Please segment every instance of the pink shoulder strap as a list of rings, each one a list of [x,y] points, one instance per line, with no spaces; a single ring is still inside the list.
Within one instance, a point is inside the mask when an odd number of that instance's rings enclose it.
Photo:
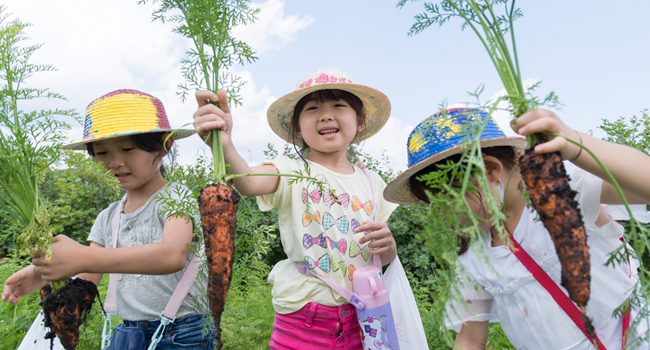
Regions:
[[[194,255],[172,295],[162,314],[164,316],[173,320],[175,316],[192,286],[196,278],[200,264],[199,256],[203,254],[203,247],[200,252]],[[105,304],[105,312],[116,312],[116,287],[115,274],[109,274],[109,284]],[[111,222],[111,235],[112,239],[111,244],[112,248],[118,247],[118,236],[120,221],[120,216],[123,209],[123,205],[126,195],[120,202],[116,211],[113,215]]]

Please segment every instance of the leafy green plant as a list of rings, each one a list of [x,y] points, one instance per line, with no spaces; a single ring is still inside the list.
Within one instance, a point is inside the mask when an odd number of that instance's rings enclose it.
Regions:
[[[41,45],[24,46],[20,45],[27,39],[24,31],[29,25],[16,19],[9,21],[4,7],[0,7],[0,78],[2,82],[0,89],[0,159],[3,165],[0,169],[0,205],[2,218],[10,224],[12,229],[2,235],[14,235],[20,254],[27,254],[31,248],[48,252],[52,239],[52,228],[50,224],[50,218],[40,192],[39,186],[48,167],[58,159],[59,145],[63,139],[62,131],[70,128],[67,124],[54,118],[56,116],[76,117],[74,110],[45,110],[26,112],[19,108],[19,102],[42,98],[64,99],[62,96],[46,89],[27,88],[23,86],[32,75],[39,72],[52,71],[56,69],[49,65],[37,65],[28,62],[32,55]],[[64,284],[54,282],[53,287],[58,288]]]
[[[602,124],[597,127],[607,133],[603,140],[632,147],[643,152],[650,156],[650,117],[648,114],[648,109],[643,109],[639,117],[633,115],[628,119],[621,116],[617,119],[613,121],[602,119]]]
[[[46,173],[42,186],[42,195],[51,215],[51,223],[54,234],[64,234],[82,244],[87,244],[88,232],[98,214],[111,203],[120,199],[123,194],[114,177],[106,176],[106,171],[100,163],[80,152],[70,151],[64,151],[62,161],[64,167],[52,169]]]

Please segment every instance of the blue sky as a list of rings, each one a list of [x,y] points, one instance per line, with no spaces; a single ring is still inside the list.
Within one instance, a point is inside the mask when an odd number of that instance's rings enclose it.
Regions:
[[[384,130],[366,142],[362,150],[376,156],[389,155],[393,169],[406,169],[406,139],[410,130],[423,119],[436,112],[442,100],[452,104],[471,100],[467,93],[485,83],[484,100],[496,95],[502,88],[495,70],[475,35],[469,31],[461,31],[459,20],[452,21],[441,27],[432,27],[415,36],[407,36],[415,14],[423,11],[423,2],[410,2],[401,10],[395,7],[396,1],[348,0],[268,0],[257,3],[262,9],[258,23],[235,32],[257,49],[259,60],[252,64],[232,68],[249,82],[243,92],[244,106],[235,110],[234,140],[241,153],[254,164],[265,160],[262,151],[269,141],[281,147],[281,141],[271,131],[266,122],[266,108],[276,99],[292,90],[303,75],[318,68],[333,67],[348,70],[360,83],[379,89],[391,99],[392,115]],[[152,6],[137,5],[135,0],[4,0],[11,16],[33,24],[27,31],[32,43],[43,43],[44,47],[34,56],[32,62],[54,64],[60,71],[39,74],[29,81],[32,86],[49,88],[66,96],[70,102],[43,101],[22,106],[26,109],[56,106],[75,109],[81,113],[92,99],[118,88],[138,88],[162,99],[175,127],[189,122],[196,105],[191,100],[183,104],[175,95],[176,85],[182,81],[179,62],[190,43],[171,31],[171,26],[150,22]],[[595,130],[603,118],[629,117],[650,106],[650,68],[647,61],[650,56],[650,2],[643,0],[618,1],[518,1],[525,15],[515,25],[523,79],[528,81],[541,80],[540,96],[553,89],[565,106],[557,115],[579,131]],[[191,162],[201,147],[200,139],[180,142],[179,160],[183,163]],[[70,135],[75,141],[81,138],[81,126],[76,124]]]

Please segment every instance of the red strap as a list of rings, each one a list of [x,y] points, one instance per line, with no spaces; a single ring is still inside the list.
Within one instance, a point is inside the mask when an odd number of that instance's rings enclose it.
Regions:
[[[552,297],[584,334],[589,339],[591,339],[586,331],[582,315],[578,308],[550,277],[530,256],[520,245],[514,238],[510,232],[506,227],[506,231],[509,233],[512,244],[511,250],[514,254],[526,268],[545,289],[549,292]],[[595,335],[599,350],[607,350],[596,334]]]
[[[627,334],[626,334],[629,328],[630,320],[630,312],[628,309],[623,316],[622,338],[622,348],[626,348],[625,347],[627,343]]]

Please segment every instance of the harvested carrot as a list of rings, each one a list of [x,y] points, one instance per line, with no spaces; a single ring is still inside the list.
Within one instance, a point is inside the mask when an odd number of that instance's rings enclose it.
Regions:
[[[221,184],[211,184],[202,189],[199,199],[199,206],[203,231],[204,242],[209,274],[208,279],[208,296],[210,309],[215,321],[215,325],[217,329],[217,349],[222,349],[220,321],[223,312],[227,294],[231,281],[234,252],[234,243],[236,227],[236,220],[237,206],[241,196],[231,187]]]
[[[59,338],[63,347],[67,350],[73,350],[77,347],[79,340],[79,328],[86,320],[95,300],[99,298],[99,293],[95,284],[89,281],[77,278],[69,281],[67,285],[52,293],[52,289],[49,285],[42,288],[40,292],[41,300],[40,304],[44,312],[45,326],[50,327],[51,331],[46,334],[45,339],[51,339],[51,348],[53,348],[53,340],[55,336]]]
[[[571,299],[578,304],[583,316],[587,333],[594,339],[594,328],[586,314],[585,307],[590,297],[590,256],[582,216],[578,208],[578,204],[574,197],[578,194],[569,186],[569,179],[559,153],[537,154],[530,148],[520,159],[521,174],[529,192],[531,201],[541,220],[549,232],[555,246],[562,269],[561,283],[567,290]]]

